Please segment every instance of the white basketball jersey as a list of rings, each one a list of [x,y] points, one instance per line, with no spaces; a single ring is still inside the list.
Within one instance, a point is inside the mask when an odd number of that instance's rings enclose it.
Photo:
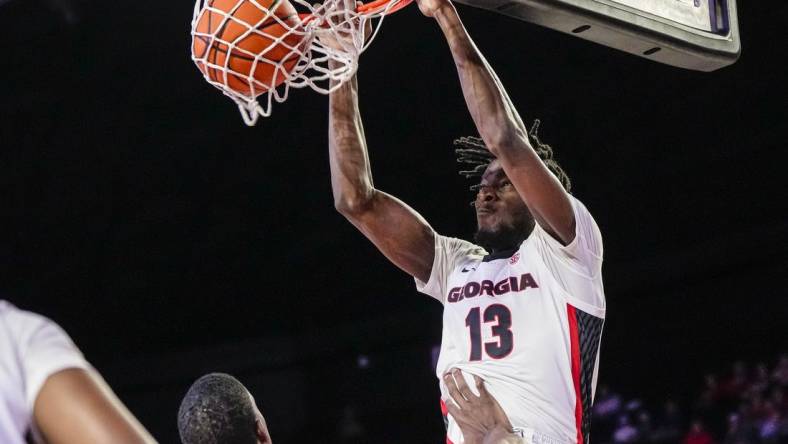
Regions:
[[[435,258],[428,283],[416,281],[419,290],[444,303],[442,343],[436,373],[439,379],[451,368],[459,368],[465,373],[468,384],[473,387],[472,373],[485,380],[487,389],[499,402],[514,427],[523,429],[530,442],[561,443],[588,443],[591,406],[595,390],[599,347],[605,311],[605,300],[601,276],[602,242],[598,227],[583,204],[571,196],[576,226],[575,239],[565,247],[537,225],[528,238],[515,250],[489,255],[481,248],[463,240],[436,235]],[[448,421],[448,442],[458,444],[463,442],[461,431],[449,414]],[[441,382],[442,397],[448,397],[445,385]]]
[[[88,363],[66,333],[54,322],[40,315],[18,309],[4,300],[0,300],[0,444],[26,444],[25,436],[32,427],[34,442],[42,442],[38,437],[33,422],[34,405],[40,390],[48,378],[59,371],[69,368],[90,368]]]

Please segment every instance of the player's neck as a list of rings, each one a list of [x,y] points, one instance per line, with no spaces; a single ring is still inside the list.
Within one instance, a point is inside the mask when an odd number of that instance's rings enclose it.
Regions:
[[[533,231],[533,223],[528,228],[522,227],[518,229],[511,227],[492,232],[481,230],[477,231],[474,237],[474,241],[492,255],[498,255],[517,250],[524,241],[530,236]]]

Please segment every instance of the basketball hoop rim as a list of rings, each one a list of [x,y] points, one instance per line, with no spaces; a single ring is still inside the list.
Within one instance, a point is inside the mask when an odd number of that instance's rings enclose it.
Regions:
[[[373,0],[373,1],[359,5],[356,10],[358,13],[365,14],[371,14],[376,12],[379,10],[385,8],[386,3],[396,2],[396,4],[387,11],[386,15],[396,12],[412,3],[414,0]]]
[[[363,3],[356,7],[356,12],[363,15],[368,16],[375,14],[386,8],[386,5],[390,3],[397,3],[387,11],[384,15],[389,15],[400,10],[409,5],[414,1],[412,0],[374,0],[367,3]],[[311,14],[307,13],[300,13],[299,17],[304,24],[310,21],[315,17]]]

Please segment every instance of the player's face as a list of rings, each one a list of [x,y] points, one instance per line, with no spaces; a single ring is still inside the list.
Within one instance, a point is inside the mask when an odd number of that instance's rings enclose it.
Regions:
[[[504,172],[499,162],[495,160],[488,167],[482,177],[474,204],[475,206],[478,226],[477,237],[488,242],[489,246],[481,242],[483,247],[495,250],[510,248],[514,248],[528,236],[533,223],[533,219],[524,202]]]

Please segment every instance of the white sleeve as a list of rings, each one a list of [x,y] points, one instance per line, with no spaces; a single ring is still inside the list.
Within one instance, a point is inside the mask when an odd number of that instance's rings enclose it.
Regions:
[[[587,208],[576,198],[570,195],[570,201],[573,209],[575,220],[575,236],[572,242],[565,246],[555,239],[536,223],[535,232],[538,247],[541,251],[545,264],[552,274],[568,295],[569,301],[578,308],[598,317],[604,317],[605,300],[601,274],[601,270],[603,259],[603,245],[600,230]]]
[[[64,330],[48,318],[30,312],[14,309],[7,313],[6,320],[14,333],[19,353],[21,370],[24,380],[25,397],[29,409],[32,414],[36,398],[40,390],[48,378],[59,371],[71,368],[90,369],[89,365],[82,354]]]
[[[415,279],[417,290],[434,298],[443,303],[446,296],[446,290],[448,279],[451,274],[458,266],[473,260],[480,260],[486,253],[482,248],[467,241],[460,239],[438,235],[436,232],[435,237],[435,245],[434,258],[429,279],[426,283],[416,278]]]

